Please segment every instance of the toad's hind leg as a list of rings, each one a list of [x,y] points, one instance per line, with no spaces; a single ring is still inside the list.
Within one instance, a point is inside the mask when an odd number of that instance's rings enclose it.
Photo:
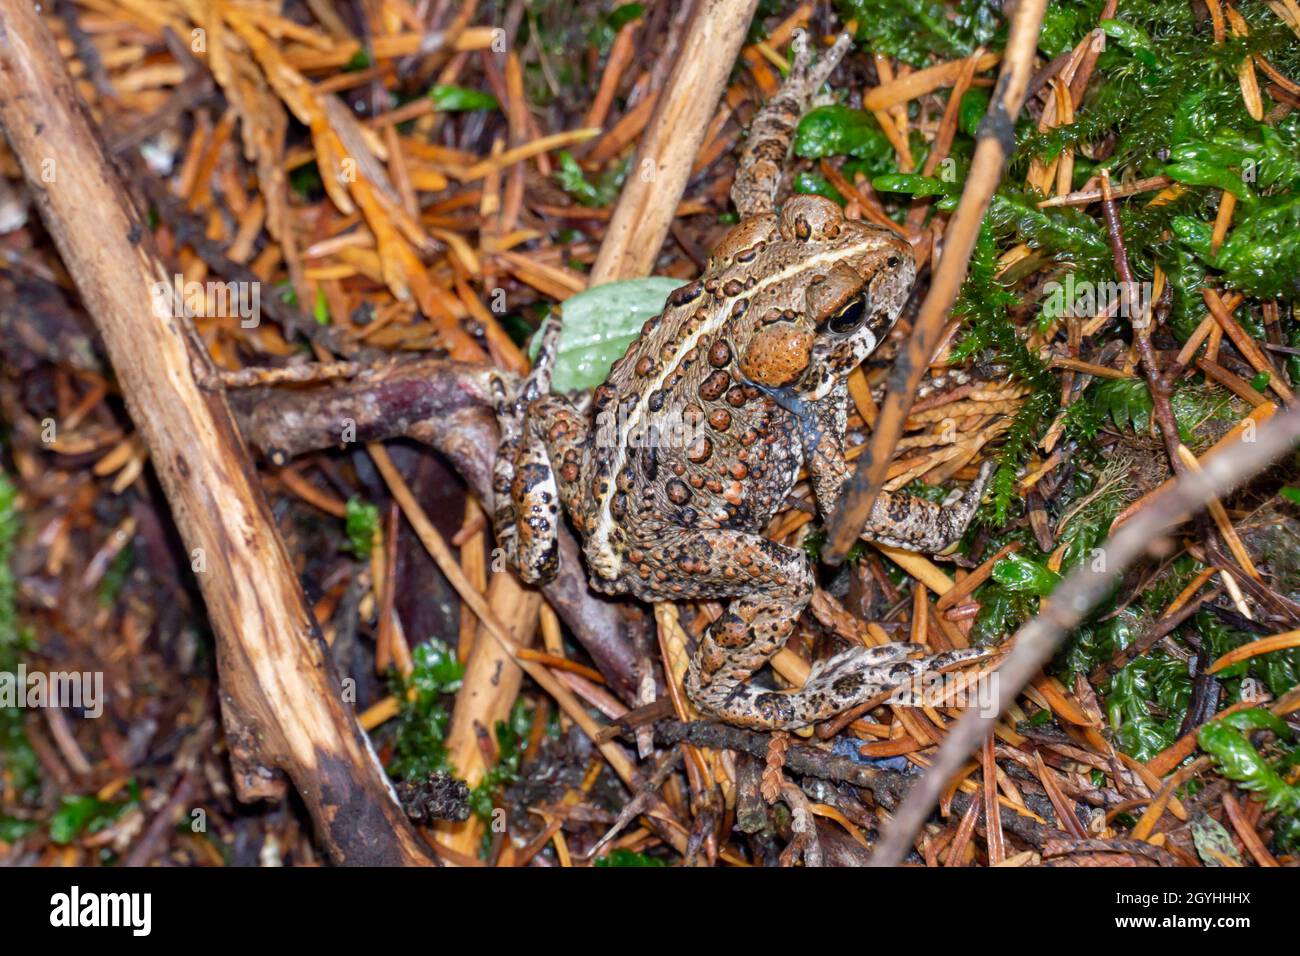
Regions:
[[[772,212],[783,169],[796,126],[812,97],[826,80],[852,45],[851,37],[845,35],[813,66],[806,36],[796,39],[795,62],[782,86],[757,114],[751,124],[731,193],[732,199],[742,220]]]
[[[801,689],[775,691],[751,685],[748,680],[783,646],[814,590],[813,574],[804,554],[755,535],[707,530],[665,550],[674,551],[677,562],[693,573],[706,575],[687,596],[733,597],[724,613],[705,633],[686,675],[686,693],[699,709],[734,724],[761,729],[794,729],[827,719],[909,679],[969,658],[984,656],[980,651],[951,652],[934,658],[911,659],[918,645],[891,644],[880,647],[857,647],[815,665]]]

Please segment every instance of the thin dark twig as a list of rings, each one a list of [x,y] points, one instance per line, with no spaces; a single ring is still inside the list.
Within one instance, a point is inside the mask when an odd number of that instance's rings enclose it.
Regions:
[[[1196,613],[1200,611],[1203,605],[1218,598],[1222,593],[1222,588],[1216,587],[1204,595],[1192,599],[1175,613],[1159,620],[1146,632],[1127,647],[1119,651],[1109,660],[1098,666],[1088,677],[1089,681],[1096,685],[1105,680],[1110,674],[1124,667],[1131,661],[1144,654],[1162,638],[1174,630]]]
[[[1101,169],[1102,210],[1112,248],[1116,270],[1121,280],[1121,307],[1127,309],[1139,358],[1152,398],[1154,415],[1163,437],[1174,473],[1179,474],[1186,470],[1177,452],[1180,440],[1170,400],[1170,385],[1163,376],[1151,340],[1151,323],[1157,303],[1150,303],[1151,309],[1141,309],[1141,298],[1137,295],[1138,285],[1131,268],[1107,168]]]

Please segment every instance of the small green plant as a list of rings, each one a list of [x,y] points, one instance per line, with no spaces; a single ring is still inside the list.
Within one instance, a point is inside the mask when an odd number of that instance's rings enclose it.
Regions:
[[[628,170],[628,163],[624,162],[599,174],[594,182],[590,181],[576,159],[567,150],[558,153],[559,165],[554,174],[555,179],[562,190],[581,205],[591,207],[603,207],[611,205],[617,197]]]
[[[464,667],[457,661],[454,650],[435,638],[414,648],[412,655],[413,670],[405,678],[393,676],[391,690],[400,704],[400,712],[395,722],[394,755],[386,769],[394,779],[422,779],[434,772],[451,772],[445,744],[450,721],[446,698],[460,689]]]
[[[1290,727],[1267,710],[1260,708],[1249,708],[1207,723],[1198,731],[1198,744],[1213,758],[1220,773],[1262,799],[1268,809],[1276,811],[1275,840],[1280,850],[1291,853],[1300,846],[1300,786],[1288,783],[1281,775],[1300,764],[1300,749],[1295,745]],[[1265,758],[1250,740],[1250,734],[1256,731],[1268,731],[1275,735],[1278,757],[1271,760]]]
[[[931,62],[931,55],[936,53],[945,59],[971,56],[978,46],[989,45],[1000,32],[1005,30],[1002,5],[991,0],[959,0],[942,4],[936,0],[838,0],[836,7],[843,20],[857,23],[857,39],[869,49],[901,60],[914,66],[925,66]]]
[[[346,547],[358,560],[369,560],[379,523],[379,514],[377,506],[363,501],[355,496],[346,501],[345,529],[347,540]]]
[[[498,721],[493,729],[498,751],[496,764],[489,768],[483,780],[470,792],[470,805],[472,812],[485,821],[490,820],[496,795],[505,787],[517,782],[526,741],[533,722],[533,708],[521,697],[516,700],[506,721]]]
[[[439,84],[430,88],[428,95],[437,110],[445,112],[455,112],[499,109],[499,103],[494,95],[488,92],[452,85]]]
[[[138,787],[132,780],[127,800],[117,802],[104,801],[93,795],[63,796],[59,807],[50,818],[48,823],[49,835],[52,842],[62,845],[70,843],[83,834],[97,832],[112,824],[139,801]]]

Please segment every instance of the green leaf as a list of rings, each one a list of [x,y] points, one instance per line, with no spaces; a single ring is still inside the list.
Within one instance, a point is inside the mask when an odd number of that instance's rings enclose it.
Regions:
[[[951,190],[951,185],[936,178],[915,174],[894,173],[881,175],[873,178],[872,185],[877,191],[904,193],[919,197],[948,194]]]
[[[645,9],[643,3],[626,3],[616,8],[608,14],[607,21],[613,30],[618,30],[627,23],[642,17]]]
[[[70,843],[85,831],[96,832],[114,821],[129,804],[113,804],[102,801],[93,795],[79,796],[63,796],[60,808],[49,819],[49,834],[52,842],[62,845]]]
[[[1101,20],[1099,25],[1106,35],[1115,39],[1123,46],[1131,51],[1137,59],[1149,66],[1156,66],[1157,60],[1150,47],[1150,39],[1142,29],[1127,22],[1113,19]]]
[[[628,166],[626,162],[618,165],[600,174],[594,183],[588,180],[586,174],[573,156],[565,150],[558,154],[559,165],[553,175],[560,186],[566,193],[582,205],[595,208],[609,205],[614,201],[625,177]]]
[[[976,135],[979,126],[987,112],[990,101],[990,95],[985,89],[978,87],[973,87],[964,94],[958,108],[958,125],[960,130],[967,135],[972,137]]]
[[[592,19],[587,31],[588,44],[594,47],[602,56],[609,51],[619,30],[629,22],[641,18],[644,14],[644,5],[640,3],[626,3],[607,13]],[[572,42],[566,37],[565,44]]]
[[[478,785],[471,790],[469,802],[472,812],[485,822],[489,822],[495,803],[495,795],[504,788],[518,781],[520,777],[519,773],[527,739],[532,727],[534,716],[534,709],[521,696],[513,704],[507,721],[497,721],[494,730],[497,747],[497,761],[488,771]]]
[[[427,94],[437,110],[447,112],[499,109],[499,102],[492,93],[453,85],[438,84],[431,87]]]
[[[1249,295],[1265,298],[1281,297],[1291,299],[1300,298],[1300,195],[1285,193],[1256,204],[1257,208],[1247,214],[1228,234],[1212,263],[1223,269],[1227,282]]]
[[[24,820],[0,815],[0,843],[13,843],[37,829],[39,824],[30,820]]]
[[[845,155],[881,164],[880,172],[892,165],[893,152],[888,139],[871,113],[841,105],[828,105],[813,109],[802,118],[795,132],[794,153],[801,157],[815,159],[824,157]]]
[[[128,580],[135,563],[134,547],[128,543],[113,559],[96,589],[96,597],[102,606],[111,607],[115,605]]]
[[[839,193],[820,173],[809,170],[801,170],[796,173],[792,185],[793,193],[800,195],[806,195],[813,194],[822,196],[841,205],[845,205],[845,199]]]
[[[1121,749],[1140,760],[1145,761],[1172,744],[1177,736],[1191,696],[1191,682],[1184,663],[1161,653],[1154,653],[1136,658],[1113,676],[1105,702],[1108,715]]]
[[[1048,3],[1044,12],[1038,43],[1040,50],[1049,58],[1053,58],[1073,48],[1081,38],[1086,28],[1082,22],[1088,11],[1085,6],[1073,4]]]
[[[986,221],[997,235],[1013,236],[1036,249],[1040,249],[1054,256],[1085,265],[1095,271],[1110,270],[1111,250],[1103,227],[1095,220],[1080,210],[1071,208],[1040,209],[1037,204],[1042,197],[1035,192],[1000,192],[994,195]]]
[[[994,583],[983,586],[978,593],[980,609],[972,629],[971,638],[973,643],[980,646],[999,641],[1008,636],[1033,612],[1032,604],[1034,600],[1031,596],[1013,591]]]
[[[1049,595],[1060,579],[1059,575],[1051,571],[1045,566],[1026,557],[1020,553],[1013,553],[993,566],[992,577],[995,581],[1011,591],[1026,592],[1042,597]]]
[[[613,363],[625,353],[647,319],[662,312],[669,292],[683,284],[682,280],[668,277],[650,277],[607,283],[576,294],[562,304],[563,326],[552,386],[554,391],[563,392],[593,388],[605,380]],[[535,356],[539,343],[534,339],[529,354]]]
[[[1178,216],[1171,221],[1171,229],[1175,236],[1195,251],[1203,259],[1210,261],[1214,258],[1210,250],[1212,227],[1203,221],[1192,217],[1184,216]]]
[[[1198,742],[1202,749],[1213,756],[1222,775],[1238,783],[1245,789],[1263,795],[1268,808],[1292,814],[1300,813],[1300,788],[1287,784],[1252,745],[1243,732],[1221,718],[1205,724],[1198,733]],[[1250,712],[1243,711],[1229,716],[1237,716]]]
[[[293,308],[297,308],[299,304],[298,297],[296,291],[288,280],[283,280],[276,283],[275,287],[276,293],[279,297],[280,301]]]
[[[443,642],[433,638],[417,646],[413,653],[413,667],[407,681],[423,695],[434,695],[452,693],[460,689],[464,671],[463,665],[459,662],[453,649]]]
[[[1149,429],[1153,403],[1146,382],[1139,378],[1113,379],[1097,383],[1091,391],[1091,401],[1095,409],[1104,417],[1109,417],[1120,432],[1130,429],[1139,434],[1145,434]]]
[[[1220,723],[1243,732],[1248,732],[1256,730],[1268,730],[1285,739],[1292,735],[1291,729],[1287,723],[1266,709],[1255,707],[1232,713],[1219,719]]]
[[[1294,487],[1284,487],[1279,490],[1280,495],[1291,503],[1296,505],[1300,505],[1300,488]]]
[[[345,72],[357,72],[365,69],[371,66],[372,60],[368,50],[361,48],[356,51],[343,68]]]
[[[422,779],[435,772],[452,772],[445,744],[450,722],[450,712],[447,705],[448,696],[460,689],[464,670],[452,649],[435,638],[414,646],[412,653],[412,670],[405,678],[395,672],[390,680],[391,693],[399,702],[401,710],[398,718],[385,727],[385,731],[392,734],[392,759],[385,769],[393,779]]]
[[[379,514],[377,506],[363,501],[354,495],[346,503],[345,529],[348,541],[347,548],[361,561],[369,560],[379,522]]]
[[[323,194],[324,188],[318,166],[312,161],[291,171],[289,175],[290,186],[294,192],[306,199],[317,197]],[[296,305],[296,299],[292,304]],[[287,279],[284,284],[288,285]]]
[[[331,318],[327,299],[323,290],[318,286],[313,311],[313,316],[317,324],[322,326],[326,326],[330,324]]]
[[[1166,175],[1182,183],[1199,186],[1207,186],[1233,193],[1239,199],[1250,197],[1251,193],[1242,181],[1241,176],[1222,167],[1203,162],[1185,161],[1167,165],[1164,169]]]

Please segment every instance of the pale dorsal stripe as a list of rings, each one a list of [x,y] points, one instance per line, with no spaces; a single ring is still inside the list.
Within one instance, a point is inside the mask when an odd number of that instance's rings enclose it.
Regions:
[[[882,240],[874,238],[842,249],[828,250],[813,257],[801,260],[781,271],[768,276],[751,288],[716,302],[711,319],[703,324],[678,347],[676,357],[686,354],[704,337],[712,334],[731,320],[730,311],[733,303],[741,298],[753,299],[770,287],[846,258],[880,248]],[[605,577],[616,577],[621,569],[622,558],[609,547],[609,535],[614,522],[610,511],[612,494],[606,496],[602,502],[595,527],[589,536],[589,559]],[[638,427],[644,416],[645,405],[650,393],[659,390],[678,362],[664,363],[651,387],[646,387],[624,422],[618,424],[617,443],[609,480],[614,481],[626,462],[627,436]]]

